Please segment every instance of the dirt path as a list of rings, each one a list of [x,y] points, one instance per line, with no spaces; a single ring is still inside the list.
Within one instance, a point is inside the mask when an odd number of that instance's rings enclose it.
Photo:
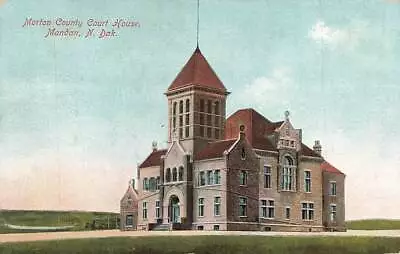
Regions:
[[[349,236],[359,236],[382,237],[400,237],[400,230],[390,230],[368,231],[354,231],[352,230],[345,232],[302,233],[296,232],[255,232],[233,231],[149,231],[138,231],[122,232],[118,230],[110,230],[106,231],[95,231],[73,232],[61,232],[39,233],[6,234],[0,234],[0,243],[11,242],[28,242],[32,241],[55,240],[71,239],[94,238],[117,237],[127,237],[150,236],[167,236],[206,235],[247,235],[270,236],[300,236],[304,237],[317,236],[338,236],[342,237]]]

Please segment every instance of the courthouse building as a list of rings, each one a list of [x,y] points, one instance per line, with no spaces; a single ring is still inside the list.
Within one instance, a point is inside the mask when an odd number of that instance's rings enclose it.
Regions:
[[[285,112],[281,120],[273,122],[252,108],[240,109],[226,118],[226,102],[229,92],[213,70],[198,47],[165,93],[168,101],[168,149],[158,149],[157,144],[153,143],[152,151],[137,169],[137,184],[130,186],[121,201],[121,230],[165,230],[170,229],[221,230],[303,231],[345,231],[344,174],[329,163],[321,155],[321,144],[317,140],[311,149],[302,142],[302,130],[294,127],[290,120],[289,112]]]

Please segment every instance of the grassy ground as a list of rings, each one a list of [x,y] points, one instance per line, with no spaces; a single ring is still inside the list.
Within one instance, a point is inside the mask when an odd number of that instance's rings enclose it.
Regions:
[[[113,213],[91,212],[69,211],[31,211],[9,210],[0,210],[0,233],[30,232],[34,230],[17,230],[8,228],[3,224],[5,223],[22,226],[50,226],[48,227],[75,225],[72,230],[75,230],[106,229],[109,225],[109,228],[115,229],[116,217],[118,214]]]
[[[172,237],[113,238],[99,239],[88,239],[25,243],[7,244],[0,244],[0,253],[4,254],[23,253],[82,253],[122,253],[150,253],[154,254],[191,253],[201,254],[212,253],[225,253],[229,254],[244,253],[249,253],[253,254],[262,253],[277,253],[284,254],[288,253],[305,254],[321,254],[338,253],[343,254],[366,253],[370,254],[385,253],[396,253],[400,251],[400,239],[388,238],[335,237],[274,237],[252,236],[191,236],[183,237],[176,236]]]
[[[354,230],[399,230],[400,228],[400,220],[395,220],[375,219],[371,219],[367,220],[358,220],[350,221],[346,222],[347,226],[347,229]]]

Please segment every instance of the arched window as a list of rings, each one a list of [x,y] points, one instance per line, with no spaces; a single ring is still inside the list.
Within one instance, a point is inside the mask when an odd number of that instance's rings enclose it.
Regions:
[[[179,181],[183,181],[184,168],[182,166],[180,167],[179,168]]]
[[[187,113],[188,112],[190,111],[190,103],[189,99],[186,99],[186,109],[185,107]]]
[[[214,112],[217,116],[218,115],[220,114],[219,109],[219,101],[215,101],[214,106]]]
[[[176,115],[177,103],[178,102],[174,102],[173,105],[173,115]]]
[[[177,181],[177,169],[175,168],[173,168],[172,173],[172,181],[175,181],[173,182]]]
[[[290,156],[285,156],[283,159],[283,164],[281,182],[281,189],[291,191],[289,190],[294,190],[295,184],[295,173],[296,167],[293,160]]]
[[[182,114],[183,112],[183,102],[184,101],[180,100],[179,105],[179,113]]]
[[[172,169],[168,168],[166,170],[166,177],[165,175],[166,182],[170,182],[171,180],[171,170]]]

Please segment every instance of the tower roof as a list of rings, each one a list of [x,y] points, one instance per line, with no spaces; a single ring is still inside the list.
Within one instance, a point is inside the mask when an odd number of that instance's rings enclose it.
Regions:
[[[175,79],[168,88],[167,92],[194,85],[211,89],[226,93],[226,89],[206,59],[203,55],[198,47],[197,47],[188,61],[182,69]]]

